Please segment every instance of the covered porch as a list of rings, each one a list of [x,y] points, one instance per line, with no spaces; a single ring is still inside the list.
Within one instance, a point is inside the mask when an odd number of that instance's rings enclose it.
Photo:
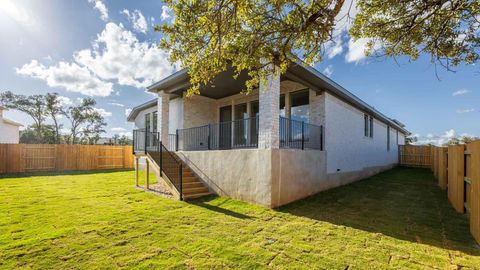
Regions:
[[[185,97],[185,90],[189,88],[188,75],[184,70],[170,76],[150,87],[149,91],[158,93],[158,108],[156,125],[147,131],[158,132],[158,137],[163,144],[173,151],[223,150],[252,148],[265,149],[276,149],[283,148],[323,150],[324,134],[323,130],[324,122],[324,100],[323,91],[304,81],[290,71],[280,77],[279,71],[270,75],[264,83],[257,89],[248,94],[240,93],[248,76],[242,73],[234,80],[232,70],[227,70],[219,75],[211,84],[204,87],[201,91],[201,95],[190,97]],[[145,142],[136,143],[140,148],[142,144],[153,144],[148,138]],[[142,135],[136,137],[137,141],[145,140]]]

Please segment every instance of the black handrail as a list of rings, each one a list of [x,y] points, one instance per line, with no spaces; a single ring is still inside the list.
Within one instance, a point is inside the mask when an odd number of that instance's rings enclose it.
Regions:
[[[183,200],[183,184],[183,178],[182,174],[183,170],[183,162],[165,146],[160,140],[158,132],[153,132],[143,129],[133,130],[134,143],[133,141],[134,151],[143,152],[151,157],[159,167],[160,171],[165,175],[166,175],[174,187],[180,194],[180,199]]]

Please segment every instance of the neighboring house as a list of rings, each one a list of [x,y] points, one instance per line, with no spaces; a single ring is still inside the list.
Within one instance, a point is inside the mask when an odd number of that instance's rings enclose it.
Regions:
[[[269,207],[277,207],[327,189],[342,185],[373,175],[398,164],[398,145],[404,144],[408,132],[400,122],[387,117],[315,69],[296,64],[289,67],[285,75],[271,74],[264,85],[248,95],[240,93],[248,74],[243,73],[235,80],[230,69],[218,75],[213,83],[201,89],[201,95],[186,98],[185,93],[189,86],[189,77],[186,70],[180,71],[148,87],[148,91],[159,94],[157,98],[132,109],[127,121],[135,122],[134,148],[138,158],[147,158],[151,164],[155,164],[171,187],[186,199],[212,193],[256,203]],[[183,171],[182,185],[177,168],[181,164],[170,158],[182,160]],[[174,154],[167,154],[165,148],[160,156],[158,140]]]
[[[7,119],[3,117],[3,111],[8,110],[4,107],[0,106],[0,143],[17,144],[19,143],[19,128],[23,125],[14,121]]]

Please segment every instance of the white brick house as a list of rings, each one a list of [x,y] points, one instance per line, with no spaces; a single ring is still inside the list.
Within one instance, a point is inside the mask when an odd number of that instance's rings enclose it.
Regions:
[[[3,117],[3,112],[7,109],[1,106],[0,107],[0,143],[17,144],[19,143],[19,128],[23,125],[21,124]]]
[[[199,96],[185,97],[185,91],[189,86],[189,77],[184,69],[148,87],[148,91],[158,93],[158,98],[134,108],[128,117],[128,121],[135,122],[135,149],[139,158],[147,158],[152,163],[166,162],[164,154],[154,141],[161,141],[164,146],[174,152],[174,156],[198,182],[195,186],[200,193],[196,196],[194,190],[171,172],[163,172],[162,166],[158,166],[162,177],[186,199],[210,193],[256,203],[270,207],[277,207],[324,190],[364,178],[397,165],[398,161],[398,145],[404,144],[408,132],[400,122],[387,117],[373,108],[327,77],[310,67],[292,65],[284,75],[272,74],[260,88],[248,95],[240,93],[247,75],[242,73],[235,81],[230,70],[219,74],[212,84],[203,88]]]

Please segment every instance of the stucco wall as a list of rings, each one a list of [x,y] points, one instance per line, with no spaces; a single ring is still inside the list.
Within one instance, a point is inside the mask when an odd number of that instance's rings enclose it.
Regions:
[[[272,197],[270,207],[276,207],[301,199],[319,192],[326,189],[332,185],[328,180],[326,176],[326,152],[322,151],[314,150],[279,149],[273,151],[272,158]]]
[[[187,164],[191,167],[194,172],[205,182],[212,191],[219,195],[259,204],[269,207],[271,204],[271,190],[272,150],[244,149],[242,150],[193,151],[177,152],[179,157]]]
[[[19,143],[19,127],[15,125],[5,124],[0,116],[0,143],[8,143],[15,144]]]
[[[364,136],[364,113],[348,104],[327,93],[325,101],[325,115],[326,119],[325,130],[326,134],[325,141],[325,148],[327,152],[327,173],[344,172],[360,171],[365,168],[391,165],[398,163],[398,148],[396,144],[396,130],[390,127],[390,151],[387,151],[387,125],[374,118],[373,138]]]

